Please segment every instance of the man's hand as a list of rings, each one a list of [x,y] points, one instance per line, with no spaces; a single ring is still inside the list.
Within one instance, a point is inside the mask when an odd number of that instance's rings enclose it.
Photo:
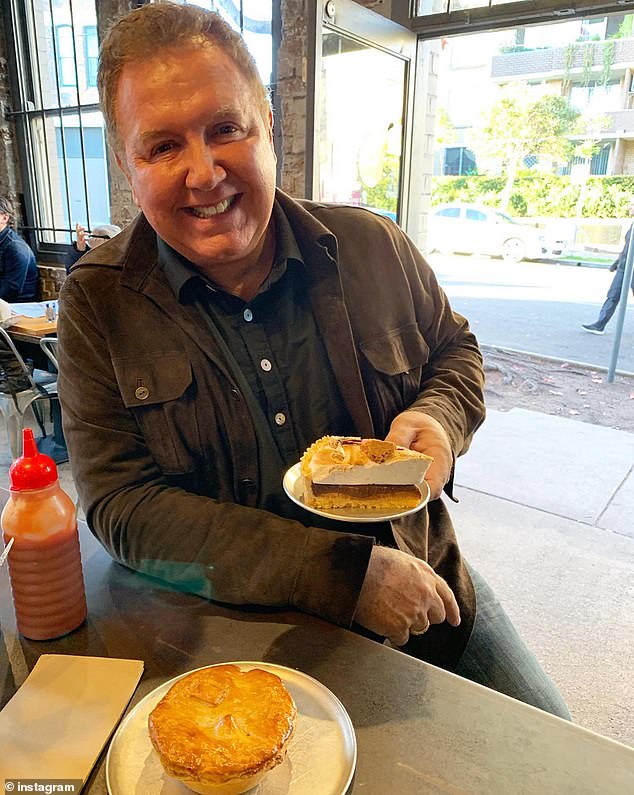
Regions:
[[[77,241],[76,245],[78,251],[85,251],[87,247],[85,229],[78,222],[76,225],[76,233]]]
[[[426,563],[399,550],[386,547],[374,546],[359,598],[355,615],[355,621],[374,632],[389,639],[396,646],[404,646],[411,634],[422,634],[433,624],[441,623],[446,619],[453,627],[460,624],[460,612],[453,593],[445,581]]]
[[[453,462],[453,457],[450,443],[446,432],[439,422],[429,415],[415,411],[405,411],[394,418],[386,439],[406,448],[418,451],[434,458],[425,476],[430,488],[431,500],[437,499],[441,496],[443,488],[450,478]]]

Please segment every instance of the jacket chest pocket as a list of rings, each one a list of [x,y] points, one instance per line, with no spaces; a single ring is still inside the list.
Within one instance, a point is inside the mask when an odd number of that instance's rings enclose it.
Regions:
[[[185,353],[167,351],[145,356],[124,357],[113,359],[113,365],[124,404],[134,413],[148,448],[164,474],[181,474],[193,471],[196,463],[191,449],[197,446],[198,434],[196,424],[196,416],[189,389],[192,382],[192,372],[189,360]]]
[[[429,348],[416,324],[409,324],[380,336],[361,341],[360,346],[364,359],[363,373],[368,400],[377,433],[385,434],[394,416],[406,409],[415,401],[419,393],[423,368],[429,358]]]

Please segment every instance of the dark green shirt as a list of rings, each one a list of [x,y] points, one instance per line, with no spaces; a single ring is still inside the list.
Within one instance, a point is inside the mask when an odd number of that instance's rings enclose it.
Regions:
[[[282,477],[287,468],[298,462],[303,452],[313,441],[327,434],[352,435],[354,429],[334,378],[323,343],[319,336],[304,284],[304,262],[288,220],[279,206],[275,204],[273,217],[276,224],[276,254],[271,272],[253,299],[249,302],[220,290],[207,280],[183,257],[162,241],[158,241],[160,262],[179,301],[197,304],[207,322],[207,328],[223,351],[227,366],[253,417],[257,435],[259,466],[263,481],[257,485],[260,507],[283,516],[297,518],[306,523],[308,518],[305,512],[298,513],[281,489]]]

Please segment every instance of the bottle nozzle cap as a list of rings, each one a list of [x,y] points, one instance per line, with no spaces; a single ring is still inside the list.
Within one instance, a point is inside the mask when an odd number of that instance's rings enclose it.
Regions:
[[[42,488],[52,484],[57,480],[57,470],[55,462],[48,456],[39,453],[37,447],[32,430],[28,428],[23,430],[23,454],[12,463],[9,472],[11,490],[25,490]]]

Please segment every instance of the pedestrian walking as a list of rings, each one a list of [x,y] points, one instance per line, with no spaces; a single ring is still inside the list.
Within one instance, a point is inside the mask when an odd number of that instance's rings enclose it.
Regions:
[[[610,271],[615,273],[614,277],[608,291],[606,300],[601,308],[598,319],[594,323],[588,324],[582,324],[582,328],[587,332],[598,335],[603,335],[605,332],[605,327],[614,314],[619,303],[621,295],[628,249],[632,230],[631,225],[626,234],[624,246],[618,257],[610,267]],[[634,216],[634,200],[631,200],[629,208],[630,216]],[[634,295],[634,273],[633,271],[631,286]]]

